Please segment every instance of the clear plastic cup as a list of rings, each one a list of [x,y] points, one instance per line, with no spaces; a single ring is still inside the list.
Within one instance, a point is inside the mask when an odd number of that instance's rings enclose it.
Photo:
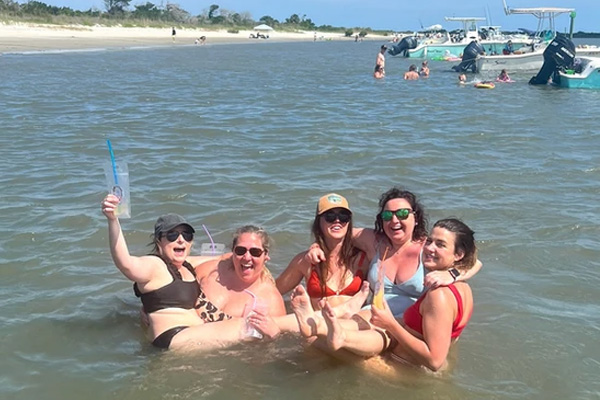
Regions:
[[[113,163],[109,160],[104,165],[104,169],[108,191],[112,194],[116,195],[120,200],[119,204],[116,209],[115,214],[118,217],[123,219],[131,217],[129,181],[129,176],[127,163],[123,162],[115,162],[116,172],[113,168]]]
[[[267,306],[259,301],[253,300],[245,304],[244,311],[244,317],[246,320],[246,322],[243,334],[244,338],[259,339],[263,339],[263,334],[253,327],[247,322],[247,318],[254,314],[256,311],[263,313],[267,312]]]
[[[201,244],[200,255],[203,256],[210,256],[221,255],[224,253],[225,249],[225,245],[221,243],[203,243]]]

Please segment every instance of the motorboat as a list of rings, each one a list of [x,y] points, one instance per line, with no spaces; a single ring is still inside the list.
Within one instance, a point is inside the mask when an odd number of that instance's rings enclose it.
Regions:
[[[591,57],[584,56],[575,58],[573,69],[567,69],[563,71],[559,71],[553,81],[556,84],[561,87],[568,88],[600,89],[600,57]]]
[[[600,89],[600,57],[577,56],[578,50],[570,39],[565,36],[561,35],[555,38],[546,49],[543,56],[544,62],[541,68],[536,76],[532,77],[529,83],[533,85],[546,85],[549,83],[566,88],[577,88]]]
[[[564,14],[569,14],[573,19],[575,10],[571,8],[541,7],[537,8],[509,8],[503,0],[505,13],[509,15],[516,14],[530,14],[538,18],[538,27],[529,44],[509,54],[487,54],[484,49],[476,54],[464,52],[461,64],[452,68],[459,71],[470,71],[474,72],[497,71],[504,69],[511,71],[530,71],[539,70],[544,63],[544,51],[556,36],[555,17]],[[581,56],[600,56],[600,46],[587,46],[581,49]]]
[[[526,35],[508,36],[502,34],[499,26],[486,26],[479,29],[477,23],[487,19],[480,17],[445,17],[446,21],[458,22],[462,23],[463,28],[457,32],[452,34],[446,31],[430,31],[423,34],[414,34],[417,44],[414,48],[409,48],[403,55],[413,58],[424,58],[434,60],[444,60],[455,59],[461,56],[465,47],[472,41],[477,41],[481,43],[488,52],[493,53],[501,53],[509,39],[516,50],[530,43]],[[441,29],[441,25],[437,26]]]

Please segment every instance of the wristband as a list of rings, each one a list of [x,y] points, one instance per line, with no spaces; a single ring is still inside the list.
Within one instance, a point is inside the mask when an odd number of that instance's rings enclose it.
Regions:
[[[452,268],[448,270],[448,271],[452,277],[454,282],[455,282],[460,275],[460,271],[455,268]]]

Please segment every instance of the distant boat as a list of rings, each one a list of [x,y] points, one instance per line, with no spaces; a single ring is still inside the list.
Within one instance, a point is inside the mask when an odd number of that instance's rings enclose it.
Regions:
[[[530,14],[538,18],[538,27],[528,45],[509,54],[487,54],[484,48],[476,53],[465,51],[461,63],[453,68],[458,71],[466,71],[470,70],[473,72],[496,71],[504,69],[512,72],[516,71],[539,70],[542,66],[544,62],[543,52],[556,36],[555,20],[556,16],[568,13],[574,13],[575,9],[569,8],[543,7],[533,8],[509,8],[503,0],[505,13],[508,15],[517,14]],[[588,56],[600,56],[600,48],[596,46],[587,46],[585,49],[581,49],[581,54]]]
[[[514,49],[519,49],[529,43],[527,35],[506,36],[502,33],[499,26],[483,26],[479,29],[477,23],[487,19],[480,17],[445,17],[445,21],[461,22],[463,27],[462,30],[452,34],[446,31],[442,31],[441,25],[434,25],[432,26],[440,29],[422,32],[414,35],[418,42],[416,47],[408,50],[408,57],[417,58],[423,58],[435,60],[445,60],[461,56],[464,48],[472,41],[478,41],[491,53],[501,52],[507,42],[511,39]]]

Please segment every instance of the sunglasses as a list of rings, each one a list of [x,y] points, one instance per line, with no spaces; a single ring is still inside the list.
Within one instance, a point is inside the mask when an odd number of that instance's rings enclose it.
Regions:
[[[236,246],[233,250],[236,255],[241,256],[245,255],[248,252],[250,252],[250,255],[254,257],[260,257],[263,253],[267,252],[265,250],[258,248],[254,247],[250,248],[249,249],[243,246]]]
[[[347,211],[341,211],[337,212],[333,211],[328,211],[323,214],[324,219],[328,223],[332,223],[336,221],[337,219],[341,223],[348,223],[351,219],[351,214]]]
[[[181,235],[182,235],[185,241],[189,242],[193,241],[194,233],[190,231],[168,231],[164,236],[169,242],[173,242],[177,240],[180,234]]]
[[[394,214],[398,219],[399,220],[403,220],[407,219],[410,214],[415,212],[407,208],[402,208],[393,211],[391,210],[386,210],[381,212],[381,217],[383,221],[389,221],[393,218]]]

